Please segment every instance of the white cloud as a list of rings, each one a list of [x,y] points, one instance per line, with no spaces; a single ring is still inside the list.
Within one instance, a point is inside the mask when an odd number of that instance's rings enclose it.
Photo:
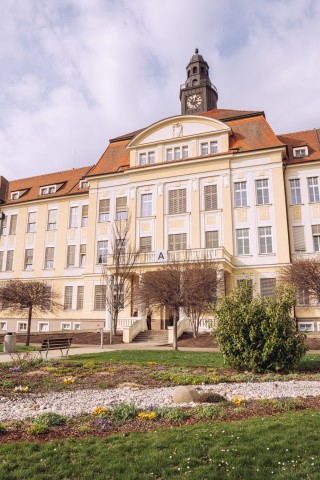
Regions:
[[[278,133],[308,129],[320,125],[317,104],[319,96],[319,66],[318,55],[320,12],[320,3],[312,0],[249,0],[245,2],[210,0],[151,0],[55,0],[17,0],[2,0],[0,10],[3,27],[0,33],[0,63],[3,74],[0,79],[0,142],[1,174],[10,179],[64,169],[72,168],[76,148],[76,166],[93,164],[98,160],[111,137],[135,130],[164,117],[179,113],[179,85],[185,81],[185,67],[196,45],[210,65],[211,79],[219,89],[219,108],[264,109],[272,128]]]

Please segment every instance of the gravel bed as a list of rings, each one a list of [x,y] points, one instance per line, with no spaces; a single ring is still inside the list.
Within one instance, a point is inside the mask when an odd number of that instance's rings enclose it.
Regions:
[[[121,402],[134,402],[138,407],[145,408],[151,405],[158,407],[181,406],[194,406],[194,403],[186,404],[172,404],[172,393],[178,387],[172,387],[137,390],[127,387],[109,390],[84,390],[57,392],[42,394],[11,394],[7,396],[0,397],[0,421],[18,419],[23,419],[34,416],[44,412],[56,412],[70,417],[89,413],[98,406],[110,407]],[[287,397],[315,397],[320,396],[320,381],[298,381],[294,380],[287,382],[245,383],[224,383],[213,385],[193,386],[203,392],[213,392],[225,396],[229,401],[232,397],[240,396],[246,399],[265,399]]]

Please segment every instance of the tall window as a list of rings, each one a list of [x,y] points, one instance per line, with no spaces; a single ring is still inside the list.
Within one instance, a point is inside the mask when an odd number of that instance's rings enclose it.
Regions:
[[[116,220],[123,220],[127,219],[127,197],[120,197],[116,198]]]
[[[71,286],[65,286],[64,301],[64,308],[65,310],[69,310],[72,309],[72,303],[73,291],[73,287]]]
[[[69,228],[76,228],[78,225],[78,207],[76,206],[72,206],[74,207],[70,207]]]
[[[256,183],[256,193],[257,205],[270,204],[268,179],[264,179],[262,180],[257,180]]]
[[[17,214],[12,214],[10,218],[10,222],[9,233],[10,235],[14,235],[16,234],[17,220]]]
[[[67,267],[74,267],[75,265],[75,245],[68,245],[67,250]]]
[[[108,242],[107,240],[97,241],[97,263],[107,263],[107,258]]]
[[[94,310],[105,310],[106,306],[106,285],[95,285],[94,300]]]
[[[168,250],[174,251],[175,250],[185,250],[187,247],[187,235],[186,233],[183,233],[179,234],[169,234],[168,237]]]
[[[80,267],[84,267],[85,266],[86,258],[86,244],[80,244],[80,252],[79,265]]]
[[[169,214],[175,214],[186,213],[187,207],[186,189],[185,188],[183,189],[169,190]]]
[[[209,153],[209,146],[208,142],[204,142],[206,143],[201,143],[200,147],[201,155],[201,156],[208,155]]]
[[[104,222],[109,221],[110,203],[110,199],[101,199],[99,202],[99,217],[98,221],[100,222]]]
[[[141,197],[141,216],[144,217],[151,216],[152,214],[152,194],[150,193],[146,194],[142,194]]]
[[[28,215],[27,232],[35,232],[36,230],[36,212],[29,212]]]
[[[4,255],[4,251],[0,251],[0,272],[2,271],[3,267],[3,261]]]
[[[205,234],[205,248],[218,248],[219,246],[218,231],[206,231]]]
[[[265,254],[272,253],[273,249],[272,244],[272,231],[271,227],[259,227],[258,229],[259,245],[259,253],[261,254]]]
[[[307,179],[309,180],[308,181],[309,199],[310,203],[313,203],[320,202],[319,188],[318,177],[311,177]]]
[[[217,203],[217,185],[206,185],[204,188],[204,210],[207,211],[214,210],[218,208]]]
[[[9,250],[7,251],[6,264],[6,271],[12,271],[13,269],[13,262],[14,250]]]
[[[243,207],[248,205],[247,200],[247,183],[248,182],[244,181],[242,182],[238,182],[234,183],[234,195],[235,207]]]
[[[173,148],[167,148],[166,151],[166,161],[170,161],[173,160]]]
[[[7,220],[7,215],[3,215],[5,216],[0,220],[0,235],[2,235],[6,234]]]
[[[25,252],[24,269],[27,270],[31,270],[33,265],[33,249],[26,249]]]
[[[48,211],[48,215],[47,230],[56,230],[57,222],[57,209],[51,209],[49,210]]]
[[[200,152],[202,156],[210,154],[214,154],[218,152],[218,142],[216,141],[211,141],[209,142],[205,142],[201,143],[200,148]]]
[[[245,228],[247,229],[238,229],[237,228],[236,233],[237,255],[246,255],[250,254],[249,239],[249,229]]]
[[[305,252],[306,250],[305,240],[304,231],[304,226],[294,226],[293,229],[293,241],[294,251],[297,252]]]
[[[182,158],[184,159],[189,157],[189,151],[188,146],[182,146]]]
[[[81,227],[86,227],[88,224],[88,205],[82,205],[81,216]]]
[[[260,296],[263,298],[270,298],[274,296],[276,284],[276,279],[274,278],[261,278],[260,281]]]
[[[289,179],[290,192],[291,200],[291,204],[301,204],[301,196],[300,183],[300,179],[291,179],[290,181]]]
[[[312,232],[314,247],[314,251],[316,252],[320,252],[320,225],[312,225]]]
[[[53,269],[54,267],[54,247],[46,247],[45,252],[45,261],[44,268],[47,269]]]
[[[175,147],[174,150],[174,158],[175,160],[179,160],[181,157],[181,151],[180,147]]]
[[[78,286],[77,289],[77,310],[81,310],[83,309],[84,291],[84,286]]]
[[[151,252],[152,250],[152,238],[151,236],[148,236],[144,237],[140,237],[140,252],[143,253]]]

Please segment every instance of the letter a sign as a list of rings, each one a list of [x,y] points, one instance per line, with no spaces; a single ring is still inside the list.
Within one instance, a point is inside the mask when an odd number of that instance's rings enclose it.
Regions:
[[[167,251],[163,250],[158,250],[160,251],[156,251],[156,262],[167,262]]]

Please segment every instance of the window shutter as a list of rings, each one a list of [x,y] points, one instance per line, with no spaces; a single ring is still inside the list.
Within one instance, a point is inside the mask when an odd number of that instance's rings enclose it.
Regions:
[[[176,190],[169,190],[169,214],[175,214],[186,213],[187,207],[186,189],[178,189]]]
[[[312,234],[315,235],[320,235],[320,225],[312,225]]]
[[[54,257],[54,247],[46,247],[45,252],[45,261],[46,263],[50,261],[52,261],[53,263]]]
[[[217,209],[217,185],[208,185],[204,187],[204,206],[205,211],[213,210]]]
[[[29,212],[28,219],[28,223],[35,223],[36,221],[36,212]]]
[[[140,237],[140,252],[143,253],[151,252],[152,250],[152,237],[150,236],[146,236],[148,237]]]
[[[169,234],[168,239],[168,249],[171,250],[186,250],[187,236],[186,232],[181,234]]]
[[[83,205],[82,208],[82,217],[88,217],[88,205]]]
[[[218,232],[219,231],[206,231],[205,234],[205,248],[217,248],[219,247]]]
[[[106,286],[104,285],[96,285],[95,288],[94,308],[94,310],[104,310],[106,306]]]
[[[16,234],[17,218],[17,214],[12,214],[10,218],[10,226],[9,233],[10,235],[14,235]]]
[[[75,264],[75,245],[68,245],[67,256],[67,266],[74,266]]]
[[[80,254],[86,254],[86,244],[80,244]]]
[[[52,209],[48,211],[48,223],[56,223],[57,219],[57,211],[56,209]]]
[[[13,258],[14,252],[13,250],[9,250],[8,252],[7,250],[6,266],[6,270],[8,271],[12,271],[13,269]]]
[[[110,209],[110,199],[101,199],[99,202],[99,215],[104,214],[108,214]]]
[[[297,226],[293,227],[293,237],[294,251],[297,252],[305,252],[306,250],[305,240],[304,235],[304,226]]]
[[[127,205],[127,197],[118,197],[116,200],[116,212],[119,212],[126,211]]]
[[[72,309],[72,305],[73,287],[71,286],[65,286],[64,306],[64,308],[65,310],[70,309]]]
[[[275,290],[276,283],[276,279],[274,278],[261,278],[260,281],[260,294],[262,298],[268,298],[273,297]]]
[[[84,290],[84,286],[78,286],[77,289],[77,310],[82,310],[83,308]]]

